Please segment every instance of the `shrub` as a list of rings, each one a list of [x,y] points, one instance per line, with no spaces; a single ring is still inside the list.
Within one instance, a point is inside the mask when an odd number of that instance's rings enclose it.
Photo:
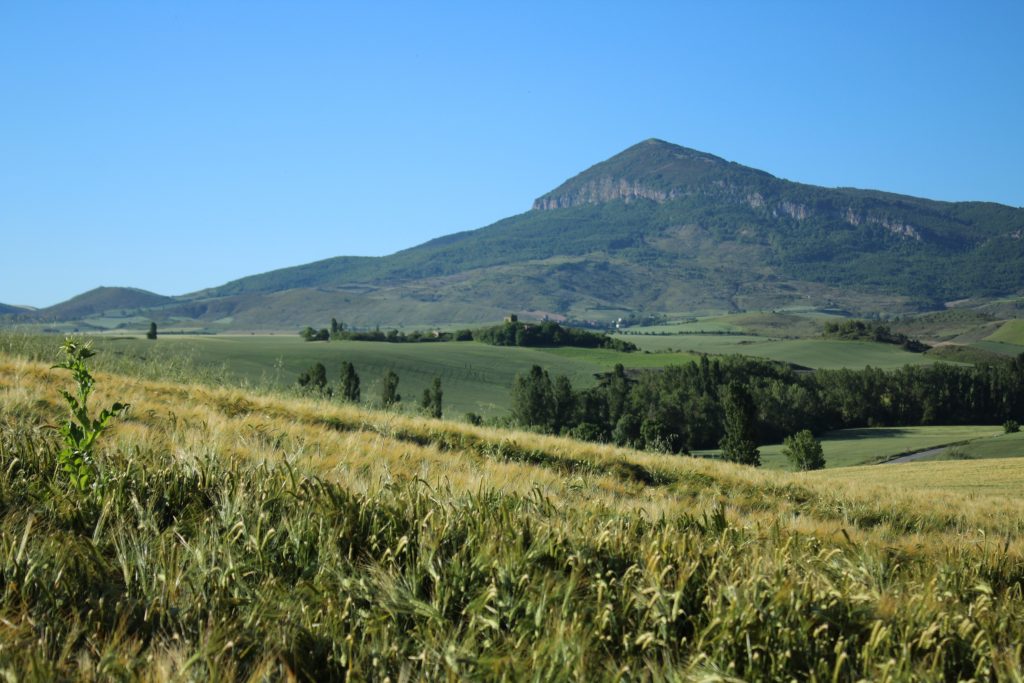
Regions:
[[[1016,433],[1020,431],[1020,425],[1018,421],[1013,419],[1008,419],[1003,425],[1004,433]]]
[[[822,469],[826,466],[821,443],[814,436],[810,430],[804,429],[789,437],[785,438],[782,452],[793,464],[795,469],[804,471]]]

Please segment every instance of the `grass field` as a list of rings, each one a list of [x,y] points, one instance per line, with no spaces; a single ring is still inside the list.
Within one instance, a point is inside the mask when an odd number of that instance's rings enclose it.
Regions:
[[[631,368],[649,368],[691,362],[695,357],[687,354],[662,354],[622,353],[604,349],[498,347],[472,342],[394,344],[374,342],[306,342],[297,336],[265,335],[220,335],[190,336],[166,335],[153,342],[136,338],[99,338],[96,344],[114,354],[144,358],[168,353],[183,357],[202,367],[220,370],[231,381],[244,381],[256,386],[281,387],[294,386],[298,374],[317,361],[325,364],[330,383],[336,383],[342,361],[352,362],[361,376],[364,401],[372,401],[377,397],[380,378],[390,369],[400,376],[399,391],[407,404],[416,402],[435,376],[441,376],[447,414],[456,417],[470,411],[486,416],[500,416],[508,411],[510,389],[516,374],[538,364],[554,375],[566,374],[579,389],[596,384],[595,374],[610,371],[617,362]]]
[[[1004,356],[1014,357],[1024,353],[1024,346],[999,341],[981,340],[982,341],[973,342],[972,346],[994,353]]]
[[[992,425],[976,426],[950,426],[886,427],[840,430],[823,435],[821,439],[827,468],[839,468],[876,463],[897,456],[948,444],[990,437],[1002,430]],[[791,463],[782,454],[783,444],[773,444],[760,447],[762,463],[766,469],[792,469]]]
[[[983,460],[1005,458],[1019,458],[1024,457],[1024,432],[1009,434],[998,433],[1000,434],[985,438],[974,440],[966,444],[961,445],[956,448],[960,455],[956,459],[962,458]],[[955,458],[949,453],[941,453],[922,460],[937,461],[949,460]]]
[[[839,430],[825,434],[820,437],[826,461],[826,468],[840,468],[877,463],[901,455],[949,444],[991,437],[1000,432],[1001,428],[991,425],[969,426],[937,426],[881,427]],[[783,444],[767,444],[759,447],[763,469],[791,471],[793,466],[782,453]],[[718,450],[699,451],[698,455],[717,457]]]
[[[703,317],[693,321],[670,323],[659,325],[631,327],[629,331],[639,333],[672,334],[719,333],[723,332],[742,333],[766,337],[816,337],[821,334],[822,320],[837,317],[832,315],[816,311],[792,312],[753,312]]]
[[[754,336],[726,335],[687,335],[666,336],[622,335],[621,338],[632,342],[642,349],[654,352],[669,349],[715,354],[728,354],[733,353],[776,360],[811,368],[852,368],[859,369],[869,365],[876,368],[891,369],[909,365],[934,363],[935,359],[923,354],[910,353],[895,345],[867,342],[824,339],[776,339]]]
[[[1024,320],[1008,320],[1002,324],[996,332],[987,337],[988,340],[998,342],[1019,346],[1024,350]]]
[[[63,376],[45,363],[0,356],[0,664],[10,680],[698,680],[1019,680],[1024,672],[1021,568],[1024,564],[1024,459],[844,468],[805,474],[761,471],[702,459],[652,454],[540,435],[474,427],[311,400],[100,372],[94,405],[125,399],[133,408],[100,443],[98,487],[83,495],[68,488],[55,463],[57,445],[47,425],[60,421]]]
[[[641,334],[647,333],[656,334],[695,334],[703,332],[743,332],[740,327],[719,317],[712,318],[701,318],[694,321],[645,326],[629,327],[629,331]]]

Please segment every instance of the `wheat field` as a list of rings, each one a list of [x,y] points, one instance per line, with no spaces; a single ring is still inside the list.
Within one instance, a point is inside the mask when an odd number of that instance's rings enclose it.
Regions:
[[[66,486],[54,465],[55,441],[50,426],[63,418],[59,391],[68,381],[46,363],[0,355],[0,670],[13,680],[901,680],[1022,680],[1024,631],[1024,508],[1011,483],[1024,477],[1024,462],[1017,460],[864,467],[799,474],[761,471],[704,459],[651,454],[529,433],[482,428],[310,399],[97,372],[96,404],[127,400],[133,407],[102,441],[98,460],[101,485],[83,495]]]

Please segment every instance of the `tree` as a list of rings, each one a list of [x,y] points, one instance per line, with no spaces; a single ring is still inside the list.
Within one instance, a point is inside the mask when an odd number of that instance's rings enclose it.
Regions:
[[[331,321],[330,330],[330,339],[336,339],[342,336],[344,330],[345,324],[336,320],[338,319],[332,317]]]
[[[157,326],[155,322],[150,322],[149,329],[145,337],[150,340],[157,340]]]
[[[613,371],[603,382],[608,410],[608,421],[610,425],[616,425],[626,409],[630,391],[630,382],[627,376],[623,365],[620,363],[615,365]]]
[[[539,366],[533,365],[528,374],[517,373],[512,387],[512,413],[514,421],[524,426],[537,426],[549,431],[553,428],[554,403],[553,389],[549,374]]]
[[[325,328],[318,331],[308,325],[298,333],[305,341],[327,341],[330,337],[330,332]]]
[[[760,466],[760,455],[756,445],[756,410],[751,396],[743,386],[735,382],[727,386],[723,400],[725,434],[719,443],[725,459],[741,464]]]
[[[442,401],[443,393],[441,387],[441,381],[440,377],[435,377],[431,387],[424,390],[421,402],[421,407],[426,414],[436,419],[442,418]]]
[[[343,361],[341,369],[341,395],[344,400],[357,403],[360,401],[360,379],[355,370],[354,366],[351,362]]]
[[[382,379],[381,400],[382,405],[387,408],[401,401],[401,397],[396,390],[399,383],[399,377],[394,371],[389,370]]]
[[[330,394],[327,385],[326,369],[322,363],[317,362],[298,376],[298,384],[302,387],[311,391],[315,391],[321,395]]]
[[[577,421],[577,408],[578,404],[577,397],[572,387],[570,379],[564,375],[558,375],[555,380],[553,386],[553,420],[552,429],[556,434],[575,425]]]
[[[810,430],[804,429],[791,436],[785,438],[782,452],[793,464],[795,469],[803,471],[821,469],[825,468],[825,460],[821,443],[814,436]]]

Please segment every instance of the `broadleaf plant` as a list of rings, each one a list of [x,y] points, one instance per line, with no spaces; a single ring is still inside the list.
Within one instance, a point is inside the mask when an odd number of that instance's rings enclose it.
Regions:
[[[71,337],[67,337],[60,348],[64,359],[52,368],[69,370],[77,386],[76,394],[62,389],[61,393],[69,409],[69,418],[55,428],[63,439],[63,446],[58,456],[58,463],[74,487],[82,492],[97,483],[97,470],[93,450],[96,440],[109,426],[112,419],[125,413],[129,407],[128,403],[115,402],[111,407],[101,410],[95,418],[91,416],[88,409],[88,400],[95,383],[85,361],[96,354],[88,344]]]

